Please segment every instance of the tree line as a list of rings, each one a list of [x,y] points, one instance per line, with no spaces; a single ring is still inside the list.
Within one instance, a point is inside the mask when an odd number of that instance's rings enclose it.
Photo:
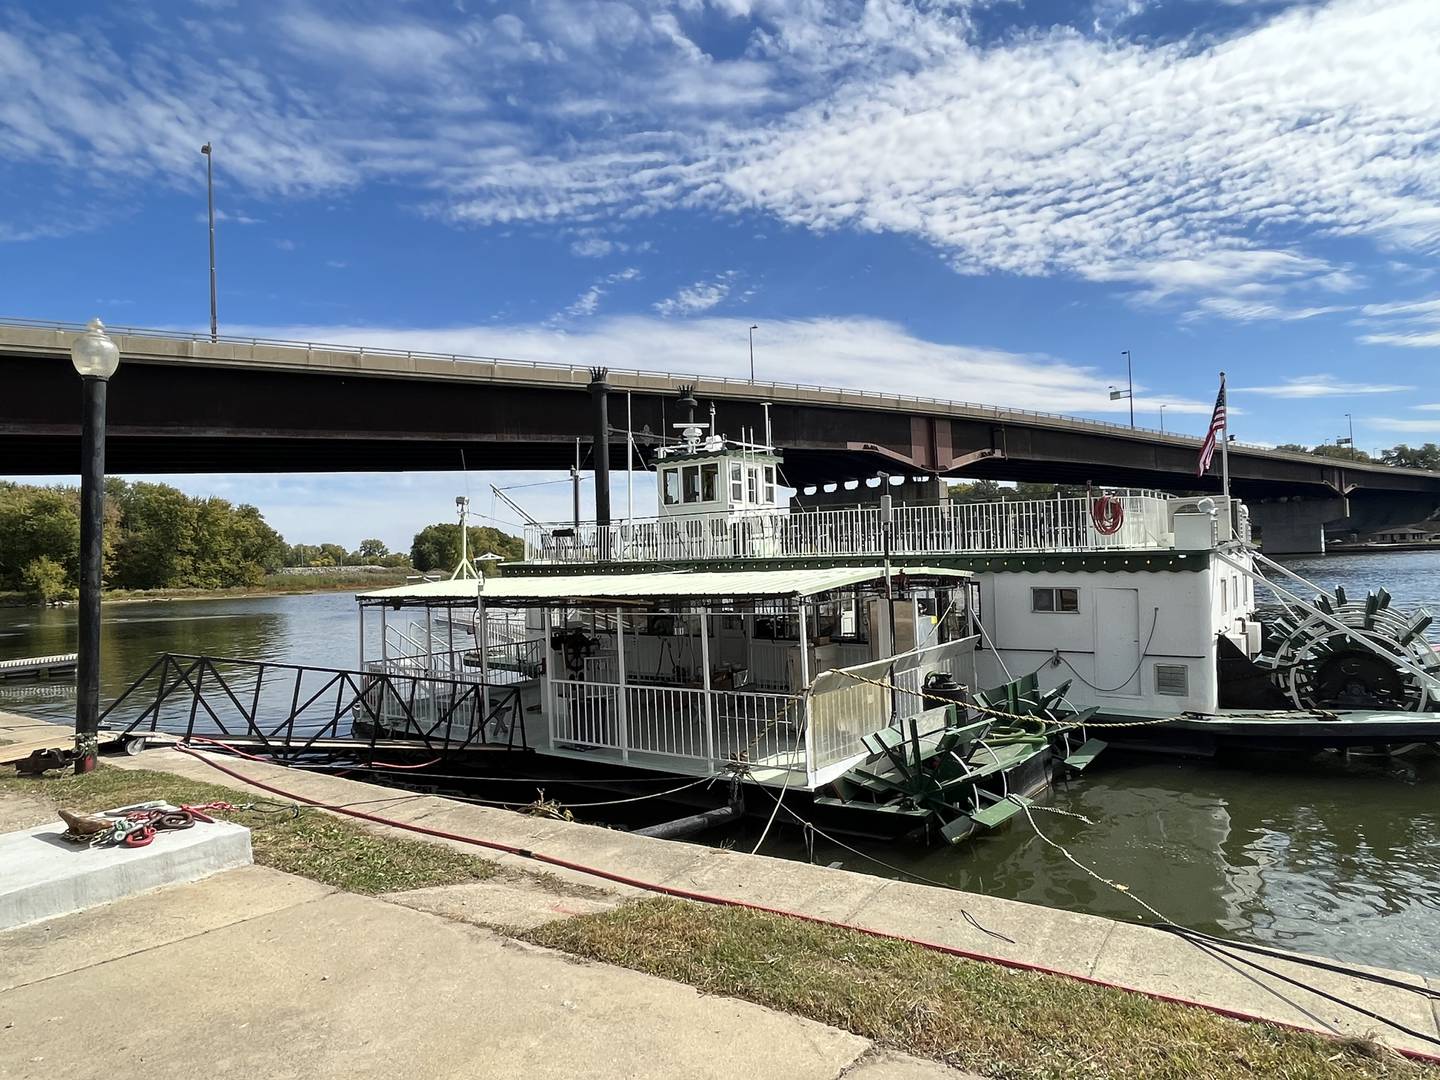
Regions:
[[[410,553],[392,553],[380,539],[365,539],[352,551],[339,544],[288,544],[255,507],[218,498],[190,496],[169,485],[107,478],[102,579],[107,589],[217,589],[255,586],[284,567],[377,565],[426,571],[451,570],[460,560],[459,524],[429,525],[415,535]],[[42,601],[73,594],[79,585],[80,498],[78,488],[0,482],[0,590],[19,591]],[[470,527],[469,554],[492,552],[513,560],[523,555],[523,541],[492,528]]]
[[[1364,462],[1378,462],[1389,466],[1440,471],[1440,447],[1432,441],[1417,447],[1401,444],[1381,451],[1378,457],[1367,452],[1347,445],[1321,444],[1313,447],[1295,443],[1280,444],[1274,449],[1334,459]]]

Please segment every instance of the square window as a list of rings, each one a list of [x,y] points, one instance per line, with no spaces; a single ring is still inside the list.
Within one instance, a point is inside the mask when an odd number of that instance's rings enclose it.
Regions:
[[[1032,611],[1044,613],[1078,613],[1080,609],[1078,601],[1078,587],[1038,587],[1032,589]]]

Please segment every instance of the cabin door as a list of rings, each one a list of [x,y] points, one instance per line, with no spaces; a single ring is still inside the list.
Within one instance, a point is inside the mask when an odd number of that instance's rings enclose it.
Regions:
[[[1138,590],[1129,588],[1100,588],[1095,591],[1095,671],[1094,684],[1103,691],[1125,696],[1138,696],[1140,692],[1139,677],[1140,655]]]

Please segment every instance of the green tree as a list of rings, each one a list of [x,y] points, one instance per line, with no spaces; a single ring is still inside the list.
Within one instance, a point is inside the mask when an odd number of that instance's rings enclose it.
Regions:
[[[1440,447],[1431,441],[1419,447],[1411,447],[1405,444],[1401,444],[1384,451],[1381,456],[1381,461],[1386,464],[1399,467],[1440,471]]]
[[[457,523],[438,523],[423,528],[413,539],[411,551],[411,563],[418,571],[452,570],[460,561],[460,531]],[[469,553],[472,557],[489,552],[501,555],[509,560],[523,557],[524,545],[521,539],[489,526],[472,526],[467,530]]]
[[[41,602],[46,602],[61,597],[70,591],[64,566],[51,557],[42,555],[31,560],[23,569],[20,582],[25,592],[33,598]]]
[[[45,488],[13,484],[0,485],[0,586],[13,589],[23,588],[22,577],[26,567],[41,555],[52,559],[62,567],[66,581],[72,584],[78,582],[79,560],[79,508],[78,491],[73,488]]]
[[[1309,451],[1313,456],[1335,459],[1367,462],[1372,460],[1371,456],[1363,450],[1358,450],[1352,447],[1333,444],[1319,444]]]
[[[389,554],[389,549],[380,539],[362,539],[355,554],[357,562],[362,563],[378,562]]]

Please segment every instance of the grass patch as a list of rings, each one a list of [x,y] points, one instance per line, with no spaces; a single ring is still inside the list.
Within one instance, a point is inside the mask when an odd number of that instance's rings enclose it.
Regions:
[[[1137,994],[945,956],[919,947],[746,910],[655,899],[543,926],[524,935],[534,943],[689,984],[704,992],[737,997],[855,1032],[892,1048],[935,1059],[1000,1080],[1237,1080],[1254,1077],[1317,1080],[1437,1077],[1439,1072],[1362,1043],[1339,1043],[1262,1024],[1233,1021],[1198,1009],[1158,1002]]]
[[[255,863],[364,895],[485,880],[494,877],[501,870],[495,863],[441,845],[371,833],[357,825],[312,808],[301,807],[299,814],[280,809],[284,804],[266,802],[259,809],[219,812],[214,816],[251,828]],[[29,795],[72,810],[92,812],[160,798],[177,805],[197,805],[220,800],[243,806],[255,800],[245,793],[160,772],[102,767],[84,776],[68,774],[42,779],[0,775],[0,792]]]

